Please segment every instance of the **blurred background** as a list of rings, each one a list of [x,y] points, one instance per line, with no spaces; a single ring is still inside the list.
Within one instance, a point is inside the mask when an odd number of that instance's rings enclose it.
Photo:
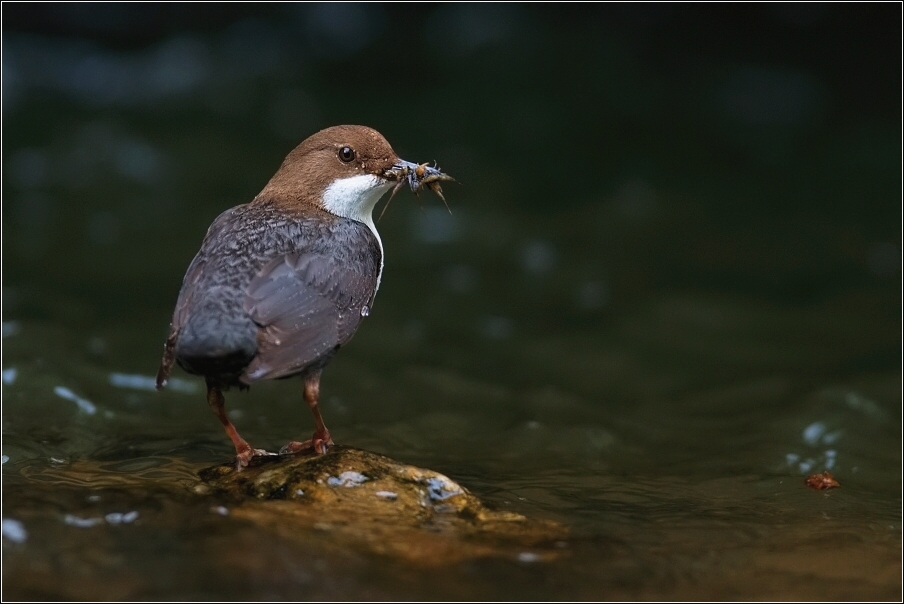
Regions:
[[[231,447],[204,403],[199,381],[184,374],[162,395],[149,391],[181,279],[210,222],[223,210],[254,198],[294,145],[322,127],[344,123],[372,125],[409,161],[434,161],[460,182],[443,187],[452,214],[432,195],[399,194],[379,223],[387,265],[373,313],[323,377],[324,417],[336,440],[442,470],[497,506],[568,523],[589,553],[560,597],[676,599],[774,597],[750,568],[776,569],[781,597],[860,599],[900,596],[901,384],[901,7],[897,4],[634,5],[398,4],[3,4],[2,15],[3,479],[75,459],[118,461],[170,455],[211,465],[230,458]],[[272,448],[311,429],[296,387],[281,382],[226,397],[233,419],[252,444]],[[813,521],[839,513],[844,510],[847,549],[828,560],[814,554]],[[83,501],[82,489],[53,503],[24,487],[3,493],[4,510],[41,510],[48,518]],[[519,569],[495,568],[468,593],[451,591],[448,597],[489,597]],[[802,477],[829,468],[844,485],[829,498],[804,489]],[[192,584],[116,594],[160,597],[217,596]],[[741,515],[750,524],[717,530],[701,520],[711,513]],[[56,596],[106,598],[113,592],[87,592],[70,576]],[[4,596],[29,597],[32,588],[4,570]],[[415,593],[423,581],[380,584],[386,598]],[[705,557],[716,548],[747,547],[734,557]],[[606,542],[624,545],[617,574]],[[155,568],[161,561],[146,551],[133,564]],[[832,544],[837,526],[820,526],[818,537]],[[864,561],[839,578],[840,559]],[[265,593],[243,584],[238,593],[258,599]],[[778,562],[767,558],[776,548],[792,553]],[[547,597],[532,583],[524,597]]]

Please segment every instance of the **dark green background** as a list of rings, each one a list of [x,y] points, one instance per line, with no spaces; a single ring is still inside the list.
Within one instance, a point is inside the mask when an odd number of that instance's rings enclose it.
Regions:
[[[901,7],[889,4],[395,5],[3,4],[3,367],[18,373],[4,388],[4,477],[57,459],[116,460],[168,454],[216,464],[232,454],[201,394],[133,392],[109,385],[109,373],[153,375],[182,275],[214,216],[255,196],[295,144],[322,127],[353,122],[378,128],[407,161],[436,161],[460,182],[443,187],[453,215],[432,195],[397,197],[379,223],[387,265],[373,314],[324,375],[324,413],[335,439],[445,472],[494,504],[573,525],[584,566],[537,573],[570,584],[569,589],[529,588],[522,596],[494,591],[513,578],[503,567],[450,597],[733,598],[895,598],[900,583],[842,574],[833,562],[784,574],[729,579],[777,549],[813,560],[812,540],[838,544],[833,529],[808,530],[840,502],[859,540],[841,555],[867,561],[866,567],[900,573],[901,253]],[[242,434],[270,449],[310,430],[296,387],[283,383],[226,399]],[[844,486],[831,499],[802,489],[802,475],[831,466]],[[749,524],[737,530],[696,523],[727,497]],[[62,385],[114,415],[82,418],[52,390]],[[27,490],[4,496],[4,512],[36,507],[57,515],[57,505],[37,505]],[[626,543],[631,572],[606,573],[612,542]],[[127,592],[133,597],[187,597],[196,584]],[[689,562],[740,543],[746,548],[723,565]],[[387,582],[385,597],[431,593]],[[78,580],[68,576],[56,597],[76,597]],[[266,594],[248,583],[239,594],[260,600]],[[806,430],[818,423],[827,435],[810,442]],[[132,560],[141,569],[159,562],[150,555]],[[674,527],[668,539],[654,531],[662,522]],[[750,495],[748,482],[772,494]]]

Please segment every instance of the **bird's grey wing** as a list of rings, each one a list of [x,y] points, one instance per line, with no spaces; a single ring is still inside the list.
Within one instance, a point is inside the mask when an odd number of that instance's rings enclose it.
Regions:
[[[362,308],[369,304],[376,285],[376,274],[363,266],[339,262],[329,255],[306,252],[287,254],[266,264],[246,288],[245,310],[259,327],[257,354],[244,373],[242,380],[248,382],[289,376],[320,360],[327,358],[351,338],[363,317]]]

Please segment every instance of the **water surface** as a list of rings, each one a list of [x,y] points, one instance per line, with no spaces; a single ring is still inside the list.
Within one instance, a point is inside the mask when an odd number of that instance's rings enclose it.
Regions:
[[[141,28],[134,20],[76,35],[22,29],[4,33],[3,270],[3,596],[12,599],[833,599],[901,598],[900,116],[897,101],[884,97],[881,68],[865,76],[858,62],[825,63],[799,51],[793,40],[834,45],[846,20],[867,19],[827,8],[815,22],[771,11],[748,29],[726,15],[599,13],[578,21],[517,7],[439,7],[406,16],[373,7],[361,9],[358,34],[347,38],[328,11],[239,15],[229,24],[146,34],[127,44],[108,32]],[[220,503],[191,493],[199,470],[231,459],[232,447],[206,405],[201,381],[181,372],[164,393],[150,388],[182,275],[211,220],[224,209],[251,199],[294,145],[316,129],[337,123],[365,123],[380,129],[406,160],[435,160],[463,184],[444,187],[452,215],[430,196],[399,195],[378,225],[387,255],[383,284],[369,319],[323,375],[323,414],[335,440],[445,473],[494,507],[564,523],[571,533],[554,562],[519,554],[425,568],[331,544],[327,535],[289,540],[221,512]],[[231,418],[250,443],[271,450],[313,431],[298,381],[281,381],[226,395]],[[379,78],[361,67],[361,52],[398,53],[402,45],[414,77]],[[842,487],[819,493],[803,485],[805,476],[829,469]],[[852,37],[850,56],[875,60],[878,42]],[[706,37],[718,21],[737,43]],[[848,96],[858,82],[877,92],[868,98]],[[753,41],[770,31],[772,56]]]

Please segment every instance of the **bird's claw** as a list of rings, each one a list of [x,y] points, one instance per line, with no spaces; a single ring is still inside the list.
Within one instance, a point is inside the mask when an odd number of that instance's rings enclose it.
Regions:
[[[314,434],[313,438],[302,442],[292,441],[283,446],[278,453],[281,455],[289,455],[312,450],[321,455],[325,454],[330,446],[333,446],[334,444],[328,432],[324,434]]]
[[[257,457],[266,457],[275,456],[278,454],[261,449],[254,449],[250,447],[237,452],[236,459],[236,471],[241,471],[243,468],[248,466],[252,458]]]

